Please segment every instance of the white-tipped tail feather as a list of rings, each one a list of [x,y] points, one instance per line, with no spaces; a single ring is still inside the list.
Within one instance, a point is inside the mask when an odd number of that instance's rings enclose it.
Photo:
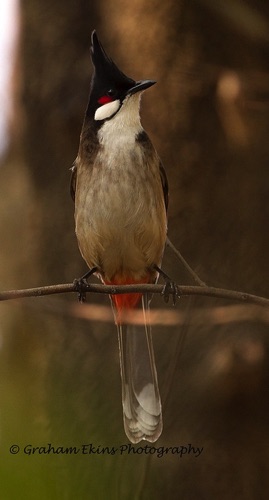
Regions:
[[[155,364],[153,347],[150,324],[146,321],[144,325],[118,325],[119,344],[122,382],[122,393],[123,415],[125,431],[128,437],[132,443],[137,443],[143,440],[154,442],[158,439],[162,431],[162,410]]]

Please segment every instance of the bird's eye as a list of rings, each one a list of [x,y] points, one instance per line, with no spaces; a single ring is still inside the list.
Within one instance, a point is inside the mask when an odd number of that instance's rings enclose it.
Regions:
[[[116,93],[115,89],[111,89],[113,88],[109,89],[107,92],[107,95],[110,97],[115,97]]]

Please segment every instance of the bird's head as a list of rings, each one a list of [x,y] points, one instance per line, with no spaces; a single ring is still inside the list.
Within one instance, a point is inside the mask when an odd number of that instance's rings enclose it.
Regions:
[[[136,81],[126,76],[107,55],[97,36],[96,31],[93,31],[92,38],[91,54],[94,70],[91,86],[91,90],[89,103],[87,111],[87,116],[100,124],[107,120],[111,120],[125,105],[134,95],[141,92],[157,82],[149,80]]]

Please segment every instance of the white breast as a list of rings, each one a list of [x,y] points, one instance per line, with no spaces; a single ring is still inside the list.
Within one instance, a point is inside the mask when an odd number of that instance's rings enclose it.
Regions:
[[[133,146],[137,134],[142,131],[142,126],[141,126],[139,110],[140,104],[140,94],[135,94],[135,95],[127,97],[123,103],[120,109],[113,118],[104,122],[98,133],[99,142],[106,149],[111,151],[120,146],[122,149],[128,145]]]

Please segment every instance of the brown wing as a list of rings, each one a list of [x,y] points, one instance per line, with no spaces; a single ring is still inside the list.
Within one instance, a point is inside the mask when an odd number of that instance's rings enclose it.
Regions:
[[[165,170],[162,163],[160,161],[160,174],[163,190],[164,199],[166,211],[167,211],[168,207],[169,197],[169,192],[168,181]]]
[[[77,171],[77,167],[75,162],[71,169],[70,189],[70,194],[73,200],[74,201],[75,201],[76,185]]]
[[[142,145],[143,145],[144,149],[147,150],[148,154],[152,154],[156,155],[157,154],[146,132],[143,130],[137,137],[137,141]],[[168,207],[168,182],[166,174],[163,165],[160,160],[159,172],[160,170],[161,183],[162,183],[164,199],[166,211],[167,211]]]

